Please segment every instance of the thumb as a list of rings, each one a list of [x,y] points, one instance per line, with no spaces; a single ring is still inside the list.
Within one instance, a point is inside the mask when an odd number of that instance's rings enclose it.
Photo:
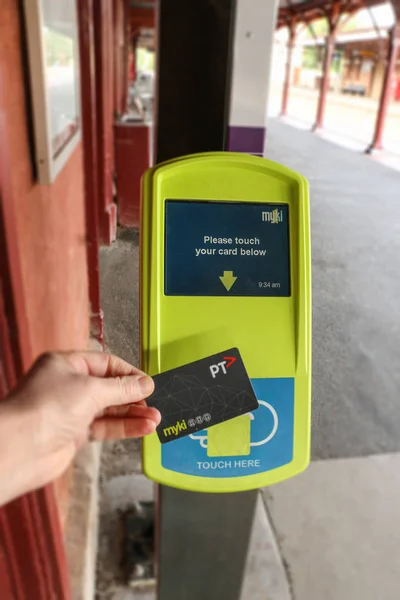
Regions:
[[[103,410],[110,406],[114,406],[137,402],[146,398],[151,395],[154,390],[154,383],[151,377],[141,373],[137,375],[132,375],[102,378],[93,378],[94,382],[92,392],[98,406],[98,410]]]

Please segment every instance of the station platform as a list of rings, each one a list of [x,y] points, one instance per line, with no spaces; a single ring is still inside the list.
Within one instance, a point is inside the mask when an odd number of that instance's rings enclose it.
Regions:
[[[366,155],[340,147],[307,131],[303,131],[277,120],[269,120],[265,155],[298,171],[309,179],[311,198],[313,284],[313,402],[312,463],[305,473],[288,481],[260,491],[251,538],[241,600],[377,600],[397,600],[400,537],[400,406],[397,393],[400,388],[400,204],[399,200],[400,172],[386,167]],[[106,445],[103,456],[100,544],[98,562],[98,594],[105,600],[155,600],[155,592],[151,588],[141,592],[123,587],[115,540],[116,512],[126,506],[126,498],[153,497],[153,486],[144,483],[140,471],[138,444],[134,440]],[[102,303],[105,315],[107,348],[134,363],[138,364],[138,234],[130,230],[121,230],[113,247],[101,249]]]

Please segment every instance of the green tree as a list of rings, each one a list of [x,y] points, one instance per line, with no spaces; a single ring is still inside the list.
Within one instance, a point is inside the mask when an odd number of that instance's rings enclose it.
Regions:
[[[309,47],[303,47],[302,67],[308,69],[318,69],[319,64],[318,57],[318,52],[315,46]]]

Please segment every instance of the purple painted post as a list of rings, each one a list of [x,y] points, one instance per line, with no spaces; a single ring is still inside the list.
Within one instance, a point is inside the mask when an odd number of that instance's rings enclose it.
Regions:
[[[266,131],[264,127],[229,126],[228,131],[228,138],[227,151],[248,153],[259,156],[263,156]]]

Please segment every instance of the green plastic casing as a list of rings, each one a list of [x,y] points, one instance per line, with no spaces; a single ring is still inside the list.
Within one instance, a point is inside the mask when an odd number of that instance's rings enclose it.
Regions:
[[[231,492],[263,487],[288,478],[304,470],[309,462],[310,451],[311,399],[311,279],[309,198],[307,179],[285,167],[265,159],[238,153],[219,152],[186,156],[158,165],[144,173],[142,184],[141,255],[141,368],[151,376],[229,348],[238,346],[250,378],[294,378],[294,425],[293,458],[289,463],[272,470],[240,477],[203,477],[188,475],[162,467],[161,446],[156,432],[145,438],[143,445],[143,467],[145,474],[156,482],[187,490],[206,492]],[[200,200],[285,204],[289,205],[289,224],[291,295],[287,297],[244,297],[166,296],[164,292],[165,204],[168,199],[191,201]],[[228,422],[221,427],[221,435],[229,435]]]

